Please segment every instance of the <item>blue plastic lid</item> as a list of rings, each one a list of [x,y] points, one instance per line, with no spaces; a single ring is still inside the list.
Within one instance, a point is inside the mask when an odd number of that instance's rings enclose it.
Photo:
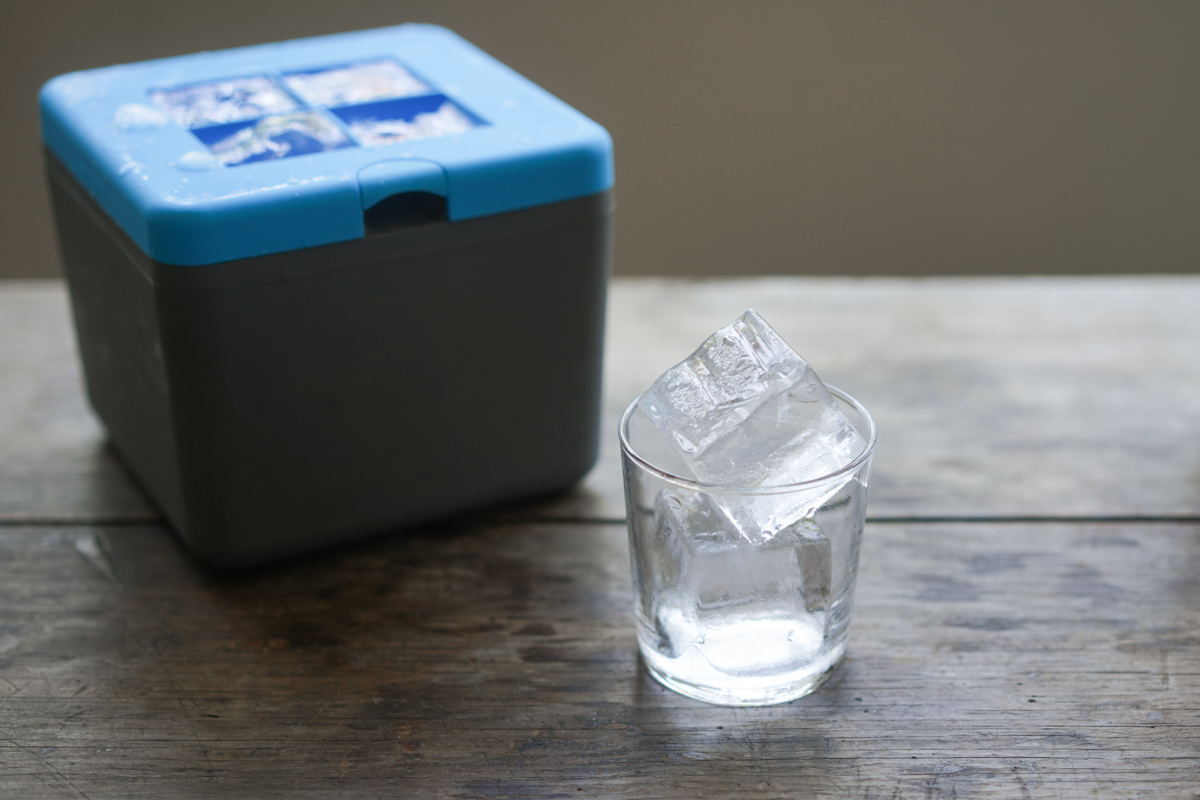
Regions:
[[[612,140],[600,126],[444,28],[425,25],[401,26],[145,62],[63,75],[44,85],[41,95],[43,141],[108,214],[153,260],[176,265],[202,265],[356,239],[364,235],[363,211],[388,196],[413,190],[445,196],[451,222],[558,202],[606,190],[613,184]]]

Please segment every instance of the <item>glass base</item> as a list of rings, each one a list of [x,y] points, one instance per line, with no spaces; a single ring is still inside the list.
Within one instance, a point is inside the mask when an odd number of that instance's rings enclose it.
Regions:
[[[685,696],[710,703],[729,706],[762,706],[788,702],[812,693],[832,677],[844,658],[846,647],[844,640],[839,646],[802,668],[766,677],[742,678],[730,677],[720,685],[702,684],[673,675],[668,668],[674,661],[640,643],[642,659],[650,675],[666,687]]]

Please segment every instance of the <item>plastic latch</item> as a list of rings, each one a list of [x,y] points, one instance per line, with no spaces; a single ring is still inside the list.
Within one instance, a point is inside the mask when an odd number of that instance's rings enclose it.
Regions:
[[[444,169],[436,162],[418,159],[398,159],[378,162],[361,169],[358,173],[358,180],[363,211],[394,195],[412,192],[423,192],[448,197],[448,181]]]

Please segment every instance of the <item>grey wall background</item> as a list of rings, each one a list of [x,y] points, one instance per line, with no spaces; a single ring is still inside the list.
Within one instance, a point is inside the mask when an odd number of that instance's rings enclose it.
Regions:
[[[445,24],[608,127],[616,141],[618,188],[616,272],[664,274],[848,274],[1157,272],[1200,271],[1200,2],[1132,2],[774,2],[474,0],[213,0],[192,4],[145,0],[45,0],[27,4],[8,1],[0,15],[0,107],[6,111],[0,134],[0,277],[55,276],[59,271],[43,180],[35,102],[39,84],[62,72],[198,51],[413,21]]]

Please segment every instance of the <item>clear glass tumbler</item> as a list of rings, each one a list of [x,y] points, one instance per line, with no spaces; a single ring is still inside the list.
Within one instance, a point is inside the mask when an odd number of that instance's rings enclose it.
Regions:
[[[619,428],[622,456],[639,647],[649,672],[667,687],[693,698],[724,705],[763,705],[788,701],[812,692],[831,675],[845,654],[866,505],[868,476],[876,437],[875,422],[860,402],[830,386],[844,414],[868,444],[862,454],[837,472],[798,484],[767,487],[712,486],[680,476],[686,469],[634,402],[624,411]]]

